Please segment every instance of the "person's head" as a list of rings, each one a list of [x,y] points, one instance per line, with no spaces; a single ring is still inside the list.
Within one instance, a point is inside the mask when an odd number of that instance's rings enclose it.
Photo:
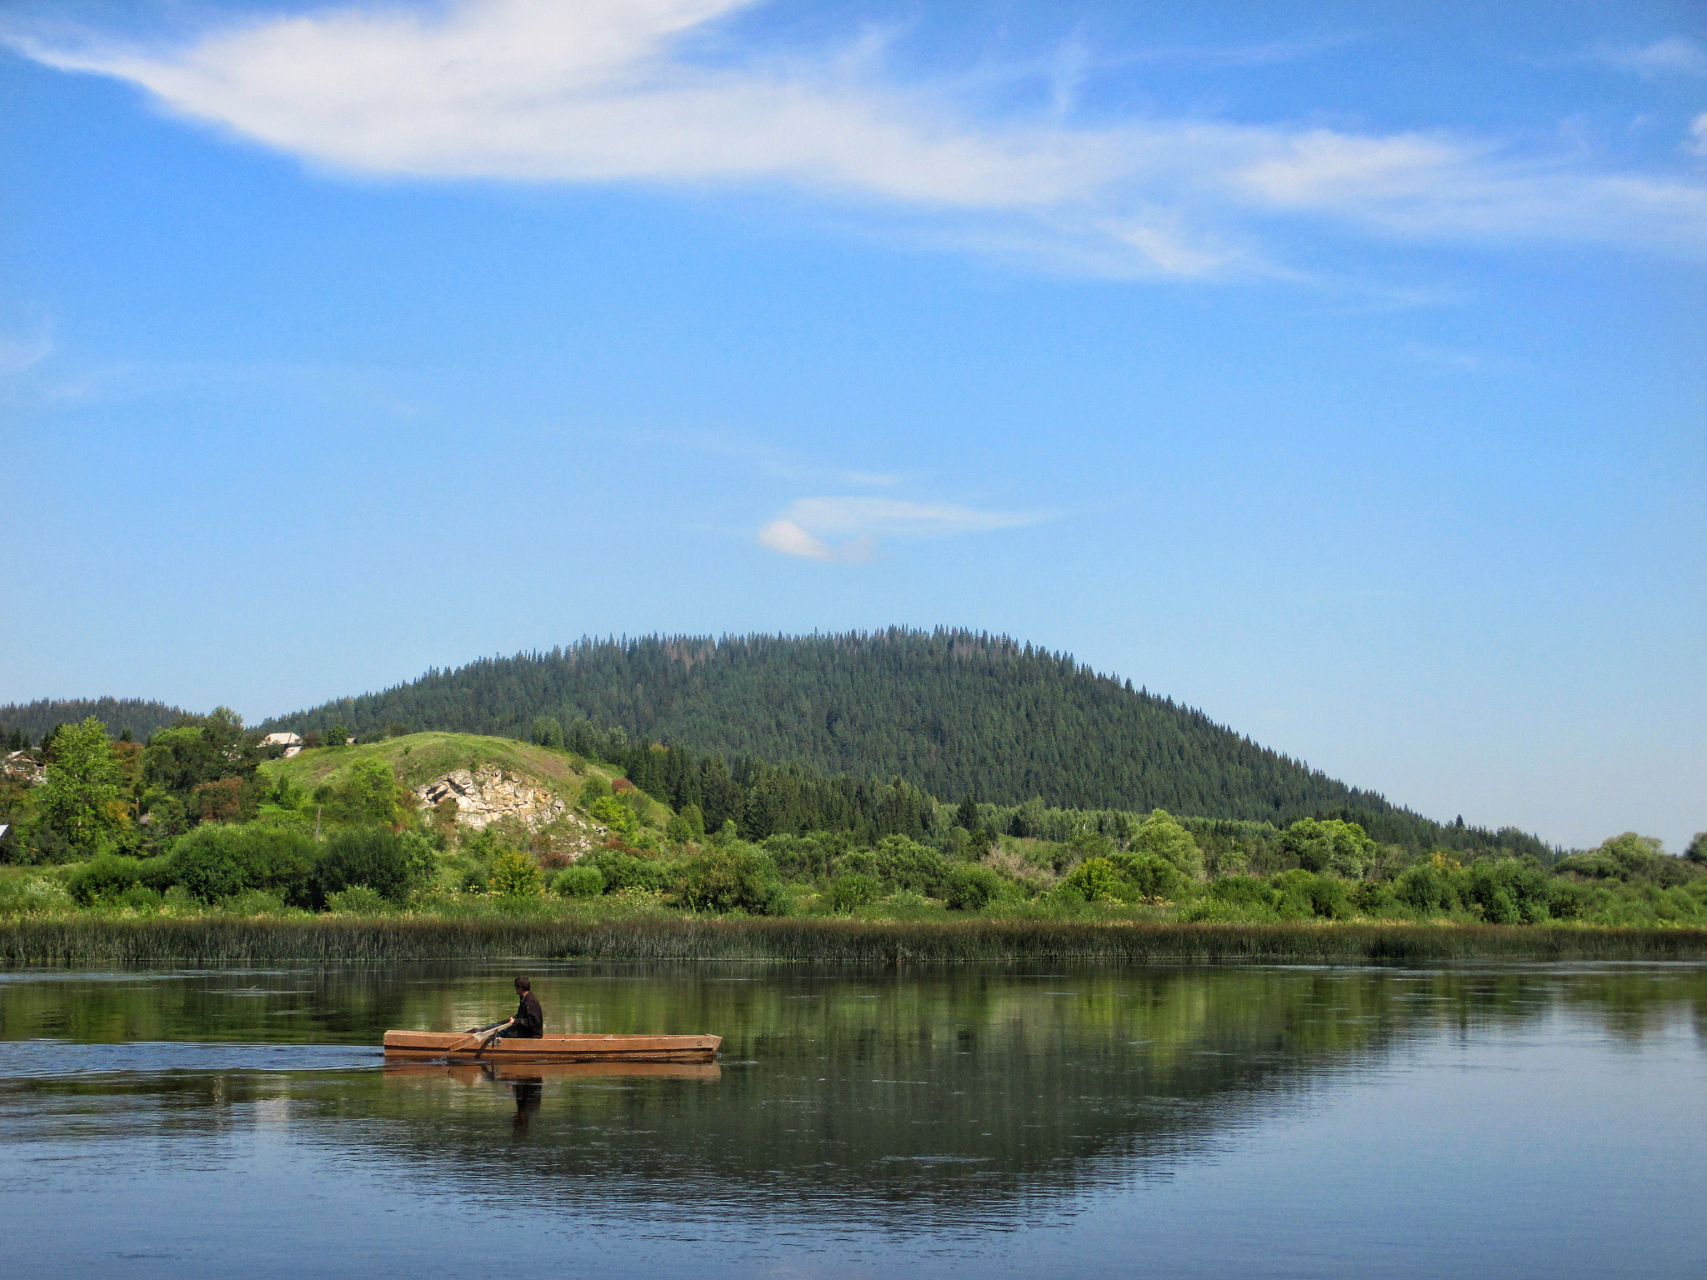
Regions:
[[[514,980],[514,985],[518,994],[530,991],[530,980],[528,976],[524,975],[517,975]]]

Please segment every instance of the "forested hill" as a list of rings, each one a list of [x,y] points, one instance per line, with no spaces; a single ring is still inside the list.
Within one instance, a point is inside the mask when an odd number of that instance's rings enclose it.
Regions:
[[[115,735],[128,728],[136,739],[142,740],[186,713],[183,709],[156,701],[105,697],[97,699],[39,700],[24,704],[0,705],[0,741],[20,730],[37,743],[57,725],[78,723],[93,714]]]
[[[564,650],[482,660],[454,670],[432,672],[411,683],[268,721],[267,729],[378,731],[392,726],[526,737],[539,717],[554,719],[573,742],[576,721],[706,751],[794,764],[829,774],[901,776],[941,798],[1013,804],[1039,796],[1049,805],[1146,810],[1155,807],[1202,817],[1283,820],[1327,810],[1388,811],[1388,805],[1215,724],[1201,713],[1090,670],[1071,658],[982,633],[890,629],[879,633],[805,637],[671,638],[580,642]]]

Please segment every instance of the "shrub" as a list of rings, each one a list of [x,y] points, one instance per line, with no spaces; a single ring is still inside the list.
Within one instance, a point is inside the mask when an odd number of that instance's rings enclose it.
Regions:
[[[670,875],[667,867],[659,861],[638,857],[613,850],[603,850],[582,861],[581,865],[592,865],[605,877],[607,893],[616,893],[631,889],[655,891],[668,887]]]
[[[1114,895],[1127,900],[1142,898],[1176,900],[1189,892],[1190,882],[1184,872],[1173,862],[1159,855],[1140,853],[1114,854],[1109,860],[1124,883],[1123,888]]]
[[[97,902],[115,899],[141,882],[140,861],[134,858],[103,854],[74,869],[69,877],[66,886],[73,900],[80,906],[90,906]]]
[[[1400,903],[1422,914],[1450,913],[1460,906],[1455,877],[1462,866],[1443,852],[1437,852],[1427,860],[1409,867],[1395,879],[1393,886],[1395,896]]]
[[[418,860],[410,842],[399,834],[383,828],[357,828],[336,833],[325,842],[314,865],[313,886],[316,898],[321,901],[356,886],[367,887],[391,902],[404,902],[418,883]]]
[[[589,817],[625,838],[632,838],[639,830],[639,822],[633,807],[620,798],[613,795],[600,797],[589,808]]]
[[[543,886],[540,871],[532,859],[516,849],[506,849],[493,860],[490,883],[493,892],[506,897],[533,897],[541,894]]]
[[[1513,924],[1542,922],[1550,918],[1550,878],[1538,865],[1513,858],[1483,860],[1474,863],[1458,878],[1461,882],[1460,895],[1465,904],[1479,911],[1483,919],[1493,923]]]
[[[328,894],[326,900],[326,909],[342,914],[365,915],[379,914],[387,908],[387,901],[380,893],[365,885],[354,885],[346,889]]]
[[[562,897],[589,898],[598,897],[606,891],[607,880],[597,866],[582,863],[571,866],[559,872],[551,881],[552,892]]]
[[[757,849],[737,847],[708,850],[683,864],[677,889],[683,904],[697,910],[729,911],[739,909],[755,915],[765,912],[779,886],[774,865],[769,857]]]
[[[1279,873],[1270,882],[1279,892],[1277,910],[1283,919],[1311,918],[1344,919],[1351,917],[1352,910],[1345,883],[1338,878],[1298,869]]]
[[[1281,838],[1281,851],[1297,860],[1301,868],[1309,872],[1353,879],[1362,878],[1378,849],[1359,824],[1334,819],[1322,820],[1303,818],[1291,824]]]
[[[946,904],[950,910],[980,910],[999,900],[1007,894],[1008,882],[991,868],[977,865],[958,865],[949,868],[944,878],[943,895]]]
[[[162,880],[180,885],[195,897],[207,903],[229,897],[248,889],[266,890],[289,902],[306,903],[311,898],[315,847],[311,838],[301,831],[259,823],[238,826],[204,825],[178,840],[167,865],[161,869],[146,863],[139,865],[139,878],[157,888]]]
[[[1250,910],[1273,914],[1277,900],[1277,893],[1264,881],[1253,876],[1235,875],[1216,880],[1209,887],[1208,896],[1219,901],[1240,906]]]
[[[172,879],[196,899],[209,902],[235,895],[248,885],[248,874],[235,828],[218,825],[203,825],[178,841],[172,852]]]
[[[1083,862],[1068,875],[1063,882],[1063,887],[1071,890],[1088,901],[1117,901],[1119,892],[1123,888],[1122,877],[1112,861],[1106,858],[1092,858]]]
[[[873,876],[887,886],[920,894],[933,894],[940,891],[948,867],[938,850],[917,843],[902,835],[891,835],[881,840],[875,848],[852,851],[836,859],[834,864],[838,872]]]
[[[329,816],[342,824],[399,826],[417,806],[413,794],[398,782],[389,764],[375,756],[354,761],[333,789]]]
[[[830,909],[840,912],[851,911],[875,901],[882,895],[882,884],[874,876],[854,872],[838,876],[831,882],[829,895]]]
[[[1163,858],[1174,865],[1186,878],[1196,880],[1202,876],[1202,857],[1192,836],[1164,810],[1156,809],[1134,832],[1129,842],[1130,852]]]

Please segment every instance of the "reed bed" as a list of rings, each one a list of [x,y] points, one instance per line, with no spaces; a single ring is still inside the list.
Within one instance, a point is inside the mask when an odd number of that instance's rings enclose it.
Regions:
[[[1249,925],[1010,920],[875,922],[839,919],[774,919],[658,918],[588,921],[305,918],[73,919],[23,919],[0,924],[0,966],[70,967],[294,961],[371,962],[521,958],[614,961],[681,960],[875,964],[1047,961],[1119,964],[1278,962],[1319,963],[1416,962],[1489,959],[1534,961],[1707,959],[1707,930],[1508,926],[1439,926],[1320,924]]]

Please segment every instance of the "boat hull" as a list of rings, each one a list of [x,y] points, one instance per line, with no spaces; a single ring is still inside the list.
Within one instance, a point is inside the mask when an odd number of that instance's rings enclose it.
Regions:
[[[491,1041],[482,1051],[479,1037],[465,1034],[406,1031],[386,1031],[383,1043],[387,1061],[464,1061],[478,1059],[498,1063],[533,1062],[573,1063],[578,1062],[698,1063],[714,1062],[722,1038],[714,1035],[551,1035],[535,1038],[510,1037]]]

